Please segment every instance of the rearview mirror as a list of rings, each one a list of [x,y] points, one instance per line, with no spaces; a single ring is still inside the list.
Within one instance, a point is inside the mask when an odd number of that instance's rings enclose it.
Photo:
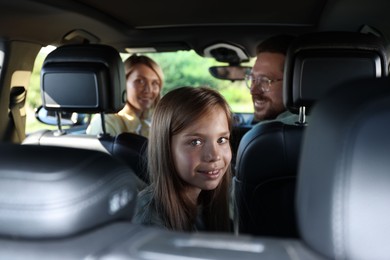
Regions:
[[[245,79],[245,75],[249,74],[251,70],[251,67],[247,66],[214,66],[209,68],[209,71],[212,76],[219,79],[235,81],[236,80],[243,80]]]

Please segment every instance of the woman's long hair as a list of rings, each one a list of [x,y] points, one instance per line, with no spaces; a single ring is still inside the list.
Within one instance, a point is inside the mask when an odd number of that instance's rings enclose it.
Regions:
[[[218,92],[206,87],[181,87],[170,92],[165,95],[158,104],[153,115],[152,124],[149,138],[148,155],[148,161],[150,178],[154,189],[154,200],[156,209],[167,227],[174,230],[185,231],[191,231],[193,229],[197,215],[197,207],[186,194],[188,186],[179,176],[175,168],[171,147],[172,136],[179,133],[203,115],[215,109],[215,107],[221,107],[225,112],[229,125],[229,130],[231,133],[232,123],[232,117],[230,108],[226,101]],[[229,191],[231,179],[231,167],[229,166],[227,171],[220,183],[214,190],[201,191],[198,201],[203,207],[203,221],[207,230],[224,231],[230,230],[229,209]]]

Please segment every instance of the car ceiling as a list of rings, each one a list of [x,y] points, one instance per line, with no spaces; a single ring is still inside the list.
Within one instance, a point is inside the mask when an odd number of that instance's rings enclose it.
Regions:
[[[153,47],[160,51],[169,51],[193,49],[202,56],[205,47],[218,42],[229,42],[244,47],[250,55],[254,56],[255,46],[263,39],[271,35],[279,33],[299,34],[321,30],[337,30],[358,31],[365,25],[380,31],[387,39],[390,35],[390,1],[386,0],[268,0],[247,1],[243,0],[235,3],[213,0],[199,0],[193,1],[171,0],[153,1],[111,0],[107,1],[87,0],[0,0],[0,33],[5,39],[35,42],[44,45],[57,45],[69,42],[85,41],[109,44],[121,51],[129,47]]]

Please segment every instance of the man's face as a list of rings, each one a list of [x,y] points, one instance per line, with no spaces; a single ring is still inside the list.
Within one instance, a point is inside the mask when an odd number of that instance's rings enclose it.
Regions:
[[[254,121],[259,121],[276,118],[281,113],[285,111],[285,108],[283,102],[283,81],[274,81],[269,87],[269,91],[264,91],[258,86],[252,86],[250,90],[254,106]],[[283,74],[285,55],[279,53],[263,52],[257,55],[256,61],[252,69],[252,75],[255,79],[260,76],[265,77],[271,80],[283,79]]]

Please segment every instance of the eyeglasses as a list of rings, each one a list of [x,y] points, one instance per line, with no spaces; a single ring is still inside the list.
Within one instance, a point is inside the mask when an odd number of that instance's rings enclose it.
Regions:
[[[265,76],[261,76],[255,77],[252,75],[246,75],[245,77],[246,85],[249,89],[254,88],[259,89],[259,88],[264,92],[269,92],[272,85],[272,83],[281,81],[284,79],[269,79],[269,78]]]

